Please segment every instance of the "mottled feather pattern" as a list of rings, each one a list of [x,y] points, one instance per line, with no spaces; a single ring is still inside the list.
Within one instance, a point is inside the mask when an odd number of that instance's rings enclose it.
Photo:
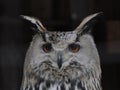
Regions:
[[[75,41],[75,40],[77,36],[75,32],[74,31],[72,32],[52,32],[46,33],[46,37],[48,38],[48,42],[56,42],[54,43],[61,41],[66,42],[64,41],[72,42],[70,41]]]
[[[67,82],[59,82],[59,83],[52,81],[45,80],[41,78],[39,82],[38,82],[33,86],[31,85],[27,85],[26,88],[22,89],[23,90],[86,90],[84,86],[83,88],[81,81],[77,80],[70,80]]]

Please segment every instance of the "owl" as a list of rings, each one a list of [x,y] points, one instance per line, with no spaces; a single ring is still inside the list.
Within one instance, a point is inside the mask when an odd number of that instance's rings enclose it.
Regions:
[[[101,15],[101,11],[100,13],[97,13],[90,15],[84,19],[81,23],[75,30],[71,31],[48,31],[37,18],[22,15],[22,18],[34,24],[35,30],[39,31],[38,32],[33,38],[31,43],[26,54],[24,65],[24,70],[22,83],[21,88],[20,90],[102,90],[101,87],[101,83],[100,78],[101,80],[101,75],[100,60],[98,52],[92,36],[90,33],[91,28],[92,28],[98,19]]]

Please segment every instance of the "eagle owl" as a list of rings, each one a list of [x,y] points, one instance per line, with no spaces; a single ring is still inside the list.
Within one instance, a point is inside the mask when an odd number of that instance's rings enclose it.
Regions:
[[[91,28],[95,24],[97,20],[101,15],[101,13],[97,13],[90,15],[84,19],[81,23],[75,30],[63,32],[64,31],[48,31],[37,18],[22,15],[22,18],[31,22],[36,28],[34,29],[38,30],[38,33],[34,36],[32,41],[27,52],[24,65],[24,73],[21,88],[21,90],[102,90],[101,87],[100,81],[101,75],[100,61],[97,49],[93,39],[89,32]]]

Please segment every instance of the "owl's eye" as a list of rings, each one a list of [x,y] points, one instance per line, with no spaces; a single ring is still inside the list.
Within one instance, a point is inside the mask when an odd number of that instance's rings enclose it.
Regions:
[[[80,45],[78,44],[73,44],[75,43],[71,44],[68,46],[69,50],[70,51],[74,53],[77,53],[80,49]]]
[[[45,53],[47,53],[51,52],[52,49],[52,45],[49,43],[47,43],[43,45],[42,48]]]

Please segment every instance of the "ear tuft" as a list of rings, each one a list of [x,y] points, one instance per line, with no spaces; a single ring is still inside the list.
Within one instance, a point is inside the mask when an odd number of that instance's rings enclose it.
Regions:
[[[43,33],[47,31],[47,30],[42,24],[39,20],[39,19],[33,17],[22,15],[19,16],[28,21],[29,21],[36,26],[39,31]]]
[[[92,27],[93,29],[93,27],[96,23],[103,15],[103,13],[101,12],[97,13],[96,13],[88,16],[84,19],[83,20],[79,26],[75,29],[75,31],[77,34],[81,34],[85,32],[88,32]]]

